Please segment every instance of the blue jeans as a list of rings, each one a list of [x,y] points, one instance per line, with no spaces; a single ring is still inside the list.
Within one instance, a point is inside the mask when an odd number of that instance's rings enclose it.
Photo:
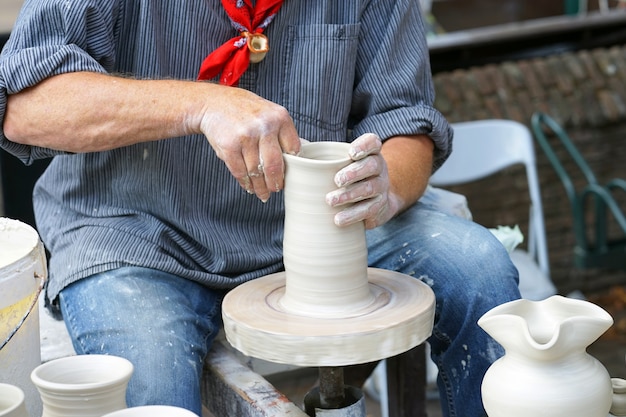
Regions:
[[[517,272],[503,246],[488,230],[464,219],[448,215],[420,203],[382,227],[367,232],[369,265],[380,268],[394,270],[416,277],[431,286],[436,296],[435,328],[429,340],[433,359],[439,368],[438,381],[444,417],[484,417],[480,392],[482,378],[488,366],[503,353],[501,347],[476,325],[477,320],[492,307],[520,297],[517,287]],[[128,358],[136,367],[128,389],[128,405],[167,404],[182,407],[201,415],[200,381],[203,360],[221,324],[220,306],[223,292],[209,289],[197,283],[158,271],[135,267],[127,267],[95,275],[77,282],[63,290],[60,296],[61,308],[76,351],[80,354],[108,353]]]
[[[485,312],[498,305],[519,298],[518,273],[503,245],[485,228],[467,220],[440,212],[420,203],[414,207],[383,227],[367,231],[369,264],[385,269],[393,270],[414,276],[430,286],[436,295],[435,323],[432,335],[428,340],[431,347],[431,356],[438,369],[437,382],[441,399],[442,415],[448,417],[485,417],[480,391],[483,376],[490,364],[504,353],[502,347],[483,331],[476,323]]]

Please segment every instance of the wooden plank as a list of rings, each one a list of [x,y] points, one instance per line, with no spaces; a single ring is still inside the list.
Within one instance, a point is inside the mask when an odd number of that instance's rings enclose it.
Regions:
[[[260,375],[254,372],[244,365],[219,342],[215,342],[205,362],[203,384],[203,398],[206,406],[215,417],[308,417],[306,413],[298,407]]]

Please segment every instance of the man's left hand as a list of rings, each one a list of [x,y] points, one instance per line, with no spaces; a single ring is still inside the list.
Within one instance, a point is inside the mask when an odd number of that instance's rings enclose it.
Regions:
[[[364,220],[365,228],[371,229],[384,224],[396,214],[402,205],[399,197],[390,191],[390,185],[386,161],[381,154],[382,142],[377,135],[370,133],[361,136],[352,143],[348,153],[354,162],[344,168],[337,173],[334,180],[339,189],[326,194],[326,202],[333,207],[339,207],[346,206],[346,208],[336,214],[334,220],[338,226],[346,226]]]

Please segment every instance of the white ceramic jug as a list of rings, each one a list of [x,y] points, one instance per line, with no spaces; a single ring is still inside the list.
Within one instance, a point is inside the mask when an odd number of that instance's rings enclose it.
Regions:
[[[99,417],[111,412],[126,408],[126,389],[133,370],[133,365],[126,359],[110,355],[80,355],[56,359],[38,366],[31,374],[31,379],[39,391],[43,404],[43,412],[42,417]]]
[[[602,364],[586,352],[586,348],[612,325],[613,320],[609,314],[597,305],[582,300],[570,299],[560,296],[553,296],[542,301],[518,300],[503,304],[487,312],[477,323],[505,348],[506,353],[489,368],[482,383],[482,396],[485,409],[489,417],[607,417],[612,401],[611,378]]]
[[[29,417],[26,409],[24,392],[19,387],[9,384],[0,383],[0,417]]]
[[[177,407],[161,405],[153,405],[149,406],[141,406],[128,408],[104,415],[103,417],[199,417],[194,413],[185,409]]]

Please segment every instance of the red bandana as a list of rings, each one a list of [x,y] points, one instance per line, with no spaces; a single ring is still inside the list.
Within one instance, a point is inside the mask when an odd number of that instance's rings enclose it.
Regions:
[[[230,86],[237,85],[239,79],[248,67],[250,62],[258,62],[262,60],[269,48],[267,39],[262,33],[275,16],[284,0],[257,0],[254,7],[251,0],[222,0],[223,6],[231,20],[232,26],[239,31],[239,35],[229,40],[205,58],[201,66],[198,77],[199,80],[209,80],[220,74],[219,83]]]

